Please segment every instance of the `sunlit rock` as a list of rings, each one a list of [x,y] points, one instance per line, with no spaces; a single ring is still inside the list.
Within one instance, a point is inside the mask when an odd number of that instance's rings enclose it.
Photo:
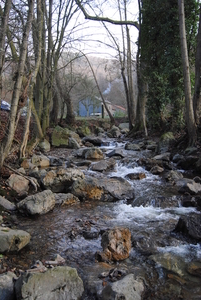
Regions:
[[[131,249],[131,232],[126,228],[114,228],[103,233],[101,241],[101,245],[103,249],[103,255],[105,255],[108,261],[118,261],[123,260],[129,257],[129,253]],[[101,258],[101,253],[100,256]]]
[[[0,253],[15,251],[19,251],[20,250],[29,243],[30,239],[30,234],[22,230],[16,230],[5,227],[0,227]]]
[[[11,188],[17,192],[18,194],[22,194],[28,192],[29,188],[29,181],[25,178],[19,175],[15,174],[10,174],[12,175],[8,178],[7,183],[9,186]]]
[[[83,172],[77,169],[73,168],[69,168],[63,169],[65,168],[61,168],[57,170],[51,170],[47,172],[43,175],[41,177],[41,181],[44,187],[44,188],[49,189],[56,193],[60,193],[69,192],[69,188],[72,186],[73,182],[81,178],[82,179],[85,177]]]

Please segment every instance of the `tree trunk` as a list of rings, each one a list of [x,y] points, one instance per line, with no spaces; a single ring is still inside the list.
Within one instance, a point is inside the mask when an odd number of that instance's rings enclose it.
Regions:
[[[201,103],[201,99],[200,95],[201,89],[201,6],[200,6],[199,25],[198,33],[197,38],[196,56],[195,67],[195,90],[193,98],[193,104],[195,120],[197,125],[199,124],[200,115],[199,114]]]
[[[2,98],[2,75],[4,62],[4,58],[5,52],[4,54],[5,43],[5,39],[8,23],[9,14],[11,6],[12,0],[6,0],[5,3],[3,14],[1,18],[0,36],[0,102]]]
[[[182,61],[183,67],[184,81],[185,97],[186,119],[187,126],[188,136],[189,145],[194,145],[197,139],[196,126],[194,115],[193,106],[193,102],[191,96],[191,88],[190,75],[189,64],[187,47],[186,34],[185,24],[184,5],[184,0],[178,0],[179,16],[179,23],[180,33],[181,47]]]
[[[10,117],[9,120],[8,131],[5,135],[1,145],[0,148],[0,170],[2,167],[5,159],[8,155],[14,137],[15,129],[18,104],[19,99],[21,90],[22,81],[23,75],[26,59],[28,43],[28,39],[31,27],[33,16],[34,4],[34,0],[30,0],[29,3],[29,8],[26,26],[25,25],[25,30],[23,36],[23,38],[21,50],[18,67],[18,71],[15,82],[14,87],[11,105]]]
[[[38,24],[38,42],[36,56],[36,61],[35,68],[33,72],[31,86],[30,85],[29,101],[27,115],[26,122],[25,126],[23,140],[20,149],[20,158],[25,157],[25,155],[28,139],[29,135],[29,131],[31,116],[31,110],[33,103],[33,97],[34,87],[36,83],[36,80],[37,76],[40,66],[41,61],[42,41],[42,37],[43,19],[41,5],[41,0],[37,0],[37,8],[38,18],[37,16]],[[40,132],[40,129],[37,131]]]
[[[71,99],[70,94],[68,94],[65,100],[67,107],[66,123],[70,125],[74,125],[75,123],[75,116],[73,110],[72,100]]]

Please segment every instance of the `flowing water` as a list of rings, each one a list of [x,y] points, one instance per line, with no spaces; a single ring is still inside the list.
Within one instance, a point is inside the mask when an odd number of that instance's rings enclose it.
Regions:
[[[66,261],[66,265],[77,268],[79,274],[84,282],[86,292],[82,299],[96,299],[94,290],[99,292],[102,288],[102,280],[97,277],[102,272],[115,267],[126,269],[127,273],[132,273],[143,279],[146,289],[143,299],[201,299],[201,281],[199,277],[191,276],[186,270],[189,263],[193,261],[201,262],[201,244],[192,244],[182,237],[176,235],[173,231],[180,216],[200,212],[193,208],[182,207],[176,189],[163,181],[159,176],[153,175],[137,164],[138,159],[144,156],[149,156],[150,152],[135,152],[129,151],[125,159],[118,159],[116,170],[104,176],[116,176],[126,178],[126,174],[143,172],[147,177],[141,180],[130,181],[135,191],[135,200],[131,203],[127,203],[123,200],[114,203],[86,202],[68,207],[56,207],[51,213],[35,218],[17,216],[18,228],[28,231],[32,237],[29,245],[20,251],[18,255],[8,255],[10,262],[16,267],[24,270],[29,268],[35,260],[51,260],[58,252]],[[124,261],[111,264],[95,262],[95,253],[102,250],[100,231],[113,227],[122,226],[130,229],[132,236],[132,249],[129,258]],[[120,144],[115,143],[103,149],[107,152],[117,147],[124,147],[124,143]],[[84,233],[93,232],[95,238],[87,238]],[[89,170],[84,170],[88,174],[96,173]],[[170,199],[167,205],[164,197]]]

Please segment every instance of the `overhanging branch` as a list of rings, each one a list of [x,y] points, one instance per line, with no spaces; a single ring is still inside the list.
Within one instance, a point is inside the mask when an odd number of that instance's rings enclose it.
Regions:
[[[80,0],[76,0],[76,3],[84,15],[87,20],[99,21],[106,22],[110,23],[114,25],[131,25],[135,27],[135,28],[139,30],[139,26],[138,22],[134,21],[127,21],[115,20],[105,17],[94,16],[90,16],[86,11],[82,5]]]

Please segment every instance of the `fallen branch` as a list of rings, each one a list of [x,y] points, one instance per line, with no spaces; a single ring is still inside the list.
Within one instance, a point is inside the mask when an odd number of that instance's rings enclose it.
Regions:
[[[8,168],[8,169],[17,174],[23,177],[29,181],[34,187],[35,191],[37,191],[37,187],[41,187],[40,186],[38,182],[37,179],[33,178],[31,178],[28,176],[27,176],[20,172],[12,168],[6,164],[4,162],[4,167]]]

